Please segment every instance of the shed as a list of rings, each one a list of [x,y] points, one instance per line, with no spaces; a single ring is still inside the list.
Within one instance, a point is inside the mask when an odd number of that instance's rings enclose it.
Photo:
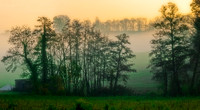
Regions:
[[[14,90],[17,91],[26,92],[31,90],[31,84],[30,80],[26,79],[19,79],[15,80],[15,86]]]

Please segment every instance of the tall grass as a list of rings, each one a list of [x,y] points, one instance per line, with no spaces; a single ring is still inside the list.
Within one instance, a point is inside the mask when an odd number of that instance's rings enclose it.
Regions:
[[[7,94],[2,95],[1,93],[0,98],[0,110],[14,109],[15,110],[73,110],[77,109],[77,106],[83,110],[105,110],[103,109],[112,110],[200,110],[200,97],[178,97],[174,98],[166,97],[161,97],[139,96],[128,96],[106,97],[79,97],[47,96],[34,96],[15,94]]]

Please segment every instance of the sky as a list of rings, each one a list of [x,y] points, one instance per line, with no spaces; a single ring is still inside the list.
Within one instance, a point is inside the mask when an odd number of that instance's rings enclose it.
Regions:
[[[104,21],[110,19],[119,19],[135,17],[139,17],[154,18],[154,17],[159,15],[159,10],[162,5],[167,3],[168,2],[172,2],[176,3],[182,13],[186,13],[190,12],[190,8],[189,6],[191,2],[191,0],[0,0],[0,32],[10,29],[12,26],[21,25],[27,25],[32,27],[37,23],[36,21],[39,16],[45,16],[51,18],[49,19],[53,19],[54,16],[59,15],[68,15],[70,18],[82,20],[88,20],[88,19],[93,21],[97,16],[100,20]]]

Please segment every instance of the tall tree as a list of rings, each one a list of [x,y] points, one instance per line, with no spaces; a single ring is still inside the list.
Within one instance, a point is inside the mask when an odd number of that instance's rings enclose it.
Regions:
[[[34,36],[33,37],[32,32],[30,28],[26,26],[21,26],[23,27],[15,27],[11,29],[10,34],[9,42],[13,47],[8,51],[8,55],[4,57],[3,56],[2,62],[3,62],[8,65],[7,67],[7,71],[15,71],[16,68],[20,65],[25,65],[28,71],[25,70],[24,73],[25,76],[29,76],[31,80],[33,85],[33,89],[36,91],[37,91],[38,85],[38,77],[39,75],[37,69],[36,59],[34,55],[33,56],[34,51],[35,53],[34,48],[36,44],[36,40]]]
[[[166,42],[167,41],[163,40],[163,34],[162,32],[158,32],[153,36],[155,37],[151,42],[152,46],[152,50],[150,54],[149,55],[151,58],[150,63],[152,64],[147,67],[151,68],[151,72],[154,73],[153,78],[153,79],[158,81],[161,82],[164,95],[167,95],[168,93],[168,76],[169,78],[168,64],[170,63],[168,59],[170,57],[168,53],[166,53],[170,50],[166,47]],[[157,24],[155,24],[154,27],[157,27]],[[164,25],[163,23],[162,26]]]
[[[82,28],[83,30],[81,22],[77,20],[74,20],[72,23],[71,27],[72,29],[72,37],[74,40],[74,46],[73,44],[74,48],[73,46],[74,57],[72,61],[72,62],[71,66],[72,64],[73,68],[72,70],[74,71],[72,72],[74,87],[74,92],[76,93],[78,88],[79,80],[81,72],[81,68],[80,55],[80,49],[81,51],[80,47],[82,39]]]
[[[132,68],[133,64],[134,63],[128,63],[128,60],[134,57],[135,57],[135,56],[132,51],[129,47],[126,46],[131,43],[128,40],[129,36],[128,36],[125,34],[121,34],[117,36],[116,35],[117,41],[111,42],[111,49],[112,49],[111,51],[113,55],[112,57],[114,62],[113,66],[115,70],[114,69],[115,73],[114,80],[114,86],[112,86],[116,89],[118,85],[119,80],[121,79],[126,82],[127,78],[128,80],[127,73],[128,72],[135,72],[136,70]]]
[[[193,55],[191,57],[191,64],[193,68],[193,72],[190,86],[190,93],[192,94],[197,91],[193,90],[195,89],[194,86],[195,86],[195,84],[198,89],[198,85],[195,83],[199,83],[200,86],[200,83],[198,82],[196,82],[198,78],[197,78],[198,76],[196,75],[200,72],[197,71],[199,71],[200,63],[200,42],[199,44],[200,40],[200,1],[198,0],[193,0],[191,5],[192,11],[194,17],[194,21],[193,26],[194,24],[195,31],[194,35],[192,39],[193,47]]]
[[[89,59],[88,52],[88,48],[89,38],[92,36],[90,35],[91,31],[95,28],[93,27],[92,27],[90,22],[89,21],[85,21],[83,24],[83,48],[82,46],[83,50],[82,57],[83,57],[82,62],[83,60],[83,67],[82,65],[83,71],[83,75],[84,85],[83,83],[84,89],[86,86],[86,90],[85,95],[86,95],[90,92],[89,88],[90,90],[89,75],[89,65],[90,65],[88,61],[86,60]],[[95,25],[99,26],[99,22],[97,17]]]
[[[56,38],[58,42],[57,43],[57,47],[56,49],[57,51],[59,46],[60,53],[60,57],[57,59],[61,59],[60,60],[58,65],[59,73],[61,76],[63,80],[64,86],[65,84],[65,88],[67,91],[67,86],[69,86],[69,81],[67,81],[69,76],[68,77],[67,66],[67,54],[69,50],[67,47],[68,46],[67,42],[70,34],[69,28],[70,30],[70,18],[68,16],[60,15],[59,16],[55,16],[53,19],[53,27],[54,27],[57,34],[56,33]],[[54,43],[56,41],[55,39]]]
[[[41,54],[40,58],[41,62],[42,74],[42,81],[43,85],[46,85],[47,84],[48,74],[49,71],[48,66],[47,49],[48,43],[55,34],[54,30],[52,28],[52,22],[50,21],[51,20],[45,17],[39,17],[37,21],[41,24],[36,26],[38,28],[34,31],[38,34],[38,39],[40,40],[39,42]]]
[[[183,20],[182,16],[178,13],[178,9],[176,5],[175,4],[170,2],[166,5],[162,6],[160,11],[162,15],[161,20],[155,23],[154,26],[157,30],[156,34],[162,37],[153,41],[153,46],[155,42],[157,42],[155,45],[159,46],[155,48],[154,49],[151,54],[152,54],[153,58],[154,62],[151,62],[154,66],[152,67],[158,68],[163,67],[160,69],[162,69],[160,73],[161,74],[165,73],[163,77],[166,76],[164,79],[167,79],[166,70],[168,74],[170,73],[171,80],[170,85],[170,93],[173,95],[179,95],[181,94],[180,77],[181,74],[185,68],[186,62],[187,57],[188,59],[188,45],[189,47],[187,32],[188,34],[188,28],[184,21]],[[160,63],[154,65],[154,63],[155,60],[159,61],[160,57],[161,58],[163,59],[161,65],[159,65]],[[163,52],[158,57],[157,53],[158,51]],[[164,50],[159,51],[162,46]],[[166,64],[166,62],[170,62]]]

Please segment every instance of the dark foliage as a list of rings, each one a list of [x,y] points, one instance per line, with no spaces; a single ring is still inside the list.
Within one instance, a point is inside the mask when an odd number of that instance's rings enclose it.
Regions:
[[[181,83],[183,79],[182,78],[187,75],[188,65],[188,61],[190,54],[190,34],[188,24],[188,22],[184,20],[186,16],[183,16],[178,13],[178,9],[176,5],[172,3],[168,3],[167,5],[163,5],[160,11],[162,15],[159,22],[158,20],[154,25],[155,30],[156,28],[156,33],[154,34],[155,38],[151,42],[153,50],[150,54],[151,58],[151,62],[150,66],[151,70],[154,74],[153,79],[160,81],[163,87],[163,91],[164,95],[166,95],[170,94],[174,96],[181,95],[182,93],[181,87],[183,83]]]
[[[38,17],[39,26],[38,24],[33,32],[27,27],[17,27],[12,29],[10,39],[9,41],[13,46],[8,53],[8,56],[5,56],[2,60],[7,66],[7,71],[15,71],[16,68],[23,64],[23,76],[30,79],[33,86],[32,92],[41,94],[68,95],[82,95],[87,96],[92,94],[96,94],[102,92],[101,88],[109,88],[109,92],[112,90],[112,94],[116,89],[117,91],[118,85],[121,81],[126,82],[128,78],[127,72],[136,72],[133,68],[133,64],[127,61],[135,56],[130,48],[128,48],[129,43],[128,40],[129,36],[125,34],[121,34],[115,37],[118,39],[115,41],[110,40],[107,36],[102,35],[101,32],[97,31],[93,25],[88,21],[81,22],[78,20],[71,20],[66,16],[56,16],[53,22],[45,17]],[[108,84],[111,84],[110,88]],[[106,93],[106,94],[111,94],[111,93]]]

